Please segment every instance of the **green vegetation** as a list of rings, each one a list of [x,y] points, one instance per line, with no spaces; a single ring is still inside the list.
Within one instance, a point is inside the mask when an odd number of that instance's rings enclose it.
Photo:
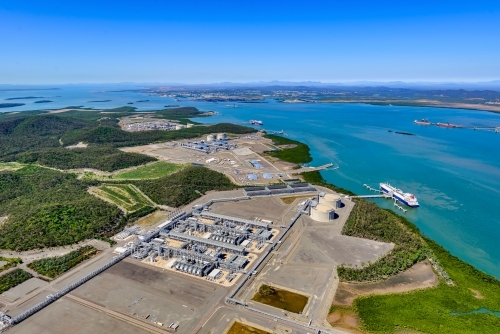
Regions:
[[[390,333],[408,330],[434,334],[449,333],[497,333],[500,326],[500,317],[486,313],[472,314],[468,312],[480,309],[500,311],[500,281],[478,270],[454,256],[433,241],[421,235],[419,231],[411,222],[389,210],[383,209],[365,200],[356,200],[356,204],[343,230],[343,234],[387,242],[395,242],[395,248],[386,256],[362,269],[339,267],[338,272],[340,280],[361,281],[382,279],[409,268],[413,264],[427,257],[438,263],[447,272],[454,284],[450,285],[441,277],[438,287],[399,294],[374,295],[357,298],[351,310],[356,311],[361,319],[362,328],[370,332],[383,333]]]
[[[33,151],[17,155],[18,161],[27,164],[36,164],[65,170],[70,169],[91,168],[109,172],[143,164],[157,160],[155,158],[136,153],[123,152],[115,148],[108,146],[92,146],[85,148],[74,148],[70,149],[64,148],[49,148],[37,151]]]
[[[0,262],[7,262],[7,263],[0,267],[0,273],[12,267],[22,263],[22,259],[18,258],[12,258],[0,257]]]
[[[275,135],[265,135],[265,137],[271,139],[275,145],[290,145],[289,148],[282,149],[278,151],[266,151],[265,153],[271,156],[279,159],[284,161],[298,164],[311,162],[312,160],[309,147],[305,144],[298,141],[293,140],[283,137]]]
[[[16,269],[2,276],[0,276],[0,293],[2,293],[16,286],[33,277],[32,275],[25,271],[21,269]]]
[[[9,216],[8,220],[0,227],[0,249],[13,249],[19,251],[40,248],[67,245],[111,231],[117,225],[122,224],[123,215],[118,208],[91,195],[87,191],[87,187],[99,185],[96,181],[77,180],[76,175],[64,173],[44,168],[33,166],[28,166],[16,171],[8,171],[0,172],[0,216]]]
[[[305,172],[301,174],[302,178],[307,182],[327,188],[328,188],[338,193],[339,193],[351,196],[355,196],[356,194],[346,189],[327,183],[323,178],[320,172],[318,171],[312,171],[310,172]]]
[[[118,125],[118,118],[129,115],[136,109],[129,107],[108,109],[104,112],[95,110],[77,109],[57,114],[40,114],[40,111],[26,112],[15,114],[0,115],[0,162],[9,162],[16,161],[26,163],[36,163],[60,169],[85,168],[93,168],[107,171],[111,171],[139,165],[156,159],[138,154],[123,152],[116,148],[126,146],[131,146],[148,144],[153,142],[193,138],[215,132],[224,132],[240,134],[255,132],[251,128],[230,124],[220,124],[209,126],[198,126],[175,131],[161,131],[127,132],[120,129]],[[194,108],[176,108],[157,111],[159,117],[194,117],[200,112]],[[91,144],[86,148],[67,149],[62,147],[79,143],[80,142]]]
[[[133,183],[141,190],[152,200],[156,203],[176,207],[186,204],[198,198],[207,191],[214,190],[221,191],[235,189],[237,186],[232,183],[224,174],[202,167],[189,166],[173,174],[157,179],[152,180],[134,181]]]
[[[19,169],[23,167],[23,165],[19,163],[15,162],[7,162],[5,163],[0,163],[0,171],[4,171],[9,170],[11,171]]]
[[[498,333],[500,326],[500,317],[492,314],[482,313],[472,314],[467,312],[484,308],[493,311],[500,311],[500,281],[478,270],[454,256],[430,239],[425,240],[455,284],[451,286],[442,281],[434,288],[401,294],[394,294],[362,297],[355,300],[354,306],[362,320],[364,328],[370,331],[382,333],[387,333],[405,329],[417,330],[424,333],[436,334],[449,333]],[[464,314],[452,314],[456,312]]]
[[[228,334],[272,334],[268,332],[248,325],[243,324],[239,322],[235,322],[231,327],[227,333]]]
[[[40,274],[50,278],[54,278],[69,270],[77,265],[82,262],[92,257],[98,253],[97,249],[91,246],[84,246],[65,255],[57,257],[46,258],[34,261],[27,266]]]
[[[257,292],[252,299],[258,302],[288,311],[296,313],[301,313],[305,307],[308,301],[308,297],[289,291],[269,286],[265,284],[262,284]]]
[[[342,234],[357,237],[395,244],[392,251],[375,262],[370,264],[366,267],[361,269],[339,266],[338,271],[339,278],[344,281],[373,281],[385,279],[407,269],[428,257],[429,250],[423,239],[416,234],[405,225],[401,221],[400,217],[388,210],[384,210],[380,208],[375,204],[362,199],[356,199],[356,203],[352,211],[343,228]]]
[[[127,212],[134,212],[142,209],[149,206],[149,207],[153,206],[151,202],[136,188],[130,184],[107,184],[99,187],[91,191],[101,197],[105,198],[118,206]]]
[[[149,179],[162,177],[173,173],[183,168],[183,165],[164,162],[158,162],[151,165],[140,167],[136,169],[119,173],[114,176],[115,179]]]

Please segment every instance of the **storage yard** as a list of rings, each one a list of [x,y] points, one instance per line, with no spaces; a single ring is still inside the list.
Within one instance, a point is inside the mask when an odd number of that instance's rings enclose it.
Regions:
[[[294,183],[283,187],[248,187],[244,189],[207,194],[193,203],[170,214],[167,219],[146,228],[129,227],[114,238],[119,243],[95,258],[51,282],[21,296],[15,303],[1,300],[7,320],[18,324],[9,329],[9,333],[26,333],[37,327],[40,333],[86,333],[79,318],[70,314],[84,314],[90,326],[97,334],[104,328],[113,328],[107,333],[164,333],[176,331],[180,333],[222,333],[228,330],[235,321],[252,324],[268,332],[285,333],[339,333],[326,323],[326,316],[338,283],[336,276],[336,266],[341,263],[360,265],[373,260],[391,249],[392,245],[339,235],[353,205],[350,200],[306,183]],[[282,290],[308,297],[307,304],[301,314],[286,311],[251,300],[257,290],[264,283]],[[23,313],[45,302],[46,295],[60,294],[65,288],[66,292],[32,314],[29,320],[22,321]],[[320,205],[328,206],[335,214],[316,219],[313,212]],[[277,197],[289,197],[299,194],[289,205]],[[80,279],[82,283],[69,289],[65,287]]]

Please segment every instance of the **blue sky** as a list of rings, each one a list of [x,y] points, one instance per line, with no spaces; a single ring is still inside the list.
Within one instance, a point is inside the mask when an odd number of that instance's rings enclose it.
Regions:
[[[0,1],[0,84],[30,84],[136,82],[195,83],[268,81],[273,80],[338,82],[361,81],[483,81],[500,79],[500,1],[375,1],[233,1],[117,1],[111,0],[91,1]]]

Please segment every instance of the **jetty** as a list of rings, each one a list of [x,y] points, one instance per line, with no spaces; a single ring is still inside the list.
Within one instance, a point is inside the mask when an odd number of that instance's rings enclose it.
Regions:
[[[323,165],[322,165],[318,167],[302,167],[299,169],[293,170],[294,175],[295,174],[298,174],[306,172],[316,171],[323,170],[336,170],[340,168],[338,167],[333,167],[333,164],[331,163]]]

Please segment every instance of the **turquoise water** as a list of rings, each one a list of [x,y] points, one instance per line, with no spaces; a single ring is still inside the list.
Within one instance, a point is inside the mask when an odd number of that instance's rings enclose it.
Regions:
[[[491,314],[500,317],[500,312],[491,311],[491,310],[485,308],[482,308],[468,312],[452,312],[451,315],[459,315],[476,314]]]
[[[80,105],[97,108],[109,108],[122,106],[145,98],[150,102],[132,104],[142,110],[154,109],[170,104],[195,106],[202,110],[217,110],[221,115],[207,118],[196,118],[198,122],[230,122],[248,125],[248,119],[261,119],[264,123],[263,128],[270,130],[284,130],[290,137],[307,143],[310,147],[314,160],[310,165],[318,165],[331,162],[340,166],[339,170],[321,172],[327,181],[361,194],[369,194],[362,184],[377,186],[379,182],[388,182],[417,196],[422,207],[415,209],[409,209],[405,216],[419,227],[421,231],[457,256],[486,272],[500,278],[500,217],[498,213],[500,198],[500,133],[462,129],[448,129],[414,125],[413,119],[427,118],[433,122],[447,122],[465,125],[491,125],[500,126],[500,115],[487,112],[449,109],[384,106],[374,106],[359,104],[340,105],[328,104],[285,104],[272,101],[260,104],[239,104],[238,108],[227,107],[225,103],[196,102],[187,100],[176,102],[169,98],[153,97],[131,92],[113,93],[93,93],[97,88],[70,87],[59,91],[43,92],[0,92],[0,101],[7,97],[32,95],[45,97],[59,95],[52,104],[39,105],[28,102],[26,106],[0,110],[7,111],[62,107],[70,105]],[[380,199],[375,202],[385,208],[394,208],[391,201]],[[411,132],[417,136],[399,135],[393,131]],[[112,102],[100,103],[91,103],[87,101],[108,99]]]

